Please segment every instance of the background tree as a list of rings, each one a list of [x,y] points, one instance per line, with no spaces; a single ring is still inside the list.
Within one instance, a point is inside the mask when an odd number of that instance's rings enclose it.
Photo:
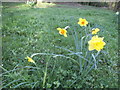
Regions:
[[[117,11],[120,10],[120,1],[118,2],[108,2],[109,8],[110,9],[115,10],[113,11]],[[117,1],[118,0],[116,0],[116,1]]]

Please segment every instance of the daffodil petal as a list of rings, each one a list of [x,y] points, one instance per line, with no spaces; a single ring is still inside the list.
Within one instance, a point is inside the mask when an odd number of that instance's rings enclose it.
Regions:
[[[61,30],[61,28],[57,28],[57,30]]]
[[[64,34],[65,37],[67,37],[67,34]]]

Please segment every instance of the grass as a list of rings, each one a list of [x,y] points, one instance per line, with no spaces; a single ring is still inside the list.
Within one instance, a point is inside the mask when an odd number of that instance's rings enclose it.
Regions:
[[[116,22],[117,18],[114,12],[110,10],[88,6],[84,8],[71,8],[65,5],[54,5],[53,7],[43,8],[34,8],[22,3],[3,3],[2,16],[2,48],[3,56],[2,61],[4,66],[3,67],[3,88],[22,88],[26,87],[30,88],[37,87],[42,87],[43,83],[43,79],[47,79],[44,85],[46,88],[59,87],[70,88],[72,87],[77,88],[86,87],[91,88],[89,87],[98,88],[117,88],[118,86],[117,65],[118,55],[117,57],[118,51],[118,46],[117,48],[118,42],[117,24]],[[53,57],[40,55],[33,58],[37,64],[36,68],[34,64],[28,62],[24,57],[29,56],[35,53],[48,53],[65,54],[69,53],[63,49],[53,47],[58,46],[66,48],[76,52],[73,38],[71,34],[72,33],[68,33],[68,38],[61,36],[56,29],[59,27],[63,28],[66,26],[73,26],[69,30],[77,29],[79,32],[80,26],[77,24],[79,17],[86,18],[92,27],[97,27],[101,29],[99,36],[104,36],[104,41],[106,42],[106,46],[100,55],[99,62],[97,70],[92,70],[87,76],[84,80],[80,77],[78,68],[75,64],[69,60],[62,57],[55,58]],[[47,70],[46,78],[43,72]],[[82,29],[80,32],[83,33]],[[80,78],[80,80],[76,79]]]

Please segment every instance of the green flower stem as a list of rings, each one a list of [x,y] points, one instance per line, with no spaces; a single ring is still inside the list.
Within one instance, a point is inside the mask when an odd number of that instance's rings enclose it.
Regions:
[[[46,81],[47,71],[48,63],[47,61],[44,74],[43,83],[43,88],[44,88]]]
[[[80,48],[79,47],[79,42],[78,35],[75,29],[74,28],[75,35],[74,33],[76,42],[75,45],[76,43],[76,52],[79,52]]]
[[[96,60],[96,56],[95,58],[94,54],[92,54],[93,60],[94,58],[95,65],[95,69],[97,69]]]
[[[47,74],[48,63],[51,57],[50,55],[49,58],[47,60],[45,70],[44,74],[43,83],[42,87],[45,88],[45,86]]]
[[[99,50],[95,56],[96,57],[99,55],[100,51]]]
[[[85,31],[87,37],[87,30],[85,26]]]
[[[77,46],[77,41],[76,37],[73,32],[72,30],[71,32],[74,39],[74,43],[77,51],[78,44]]]
[[[79,57],[80,68],[80,72],[82,72],[82,58]]]
[[[82,53],[83,45],[83,40],[85,37],[84,35],[81,39],[81,44],[80,42],[81,47],[81,51]]]
[[[99,50],[96,54],[97,55],[92,54],[92,56],[94,60],[95,64],[95,69],[97,69],[96,60],[96,58],[100,52]]]

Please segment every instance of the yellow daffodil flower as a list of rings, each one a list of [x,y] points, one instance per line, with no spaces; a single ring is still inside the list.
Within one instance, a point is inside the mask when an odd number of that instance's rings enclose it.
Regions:
[[[28,62],[31,62],[35,64],[35,61],[31,58],[27,56],[26,58],[28,59]]]
[[[78,24],[81,26],[86,26],[88,23],[89,22],[85,19],[79,18],[79,20]]]
[[[67,31],[67,30],[61,28],[57,28],[58,31],[59,29],[59,34],[64,35],[64,37],[67,37],[67,33],[66,35]]]
[[[92,34],[98,34],[96,33],[100,31],[100,29],[96,28],[94,29],[92,29]]]
[[[103,50],[104,45],[105,45],[107,44],[103,41],[104,37],[101,38],[96,35],[95,37],[94,35],[90,41],[88,41],[89,47],[88,46],[89,51],[91,51],[95,49],[95,50],[100,51],[102,48]]]

